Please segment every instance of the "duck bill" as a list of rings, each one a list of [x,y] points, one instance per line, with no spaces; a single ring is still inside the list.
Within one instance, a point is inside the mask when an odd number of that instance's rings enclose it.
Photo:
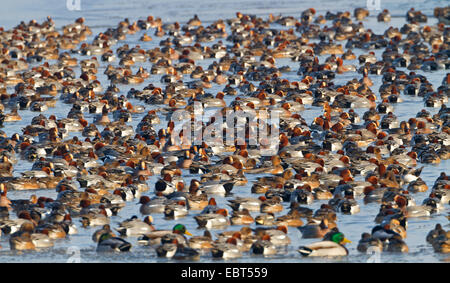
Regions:
[[[191,236],[192,236],[192,234],[186,230],[185,233],[186,235]]]
[[[343,244],[348,243],[353,243],[351,241],[346,238],[344,238],[342,242]]]

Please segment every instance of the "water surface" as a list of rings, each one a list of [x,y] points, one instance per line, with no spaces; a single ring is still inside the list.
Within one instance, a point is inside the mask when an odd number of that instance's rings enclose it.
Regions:
[[[2,4],[8,6],[0,11],[0,25],[8,29],[16,25],[22,20],[28,22],[31,18],[41,22],[49,15],[53,18],[58,28],[73,21],[79,17],[84,17],[95,35],[111,27],[115,27],[119,21],[128,18],[132,21],[145,18],[149,15],[162,18],[164,22],[178,21],[183,24],[196,13],[205,26],[219,18],[224,19],[234,17],[236,11],[258,15],[265,18],[270,13],[274,14],[291,15],[298,18],[303,10],[314,7],[319,14],[347,10],[352,12],[355,7],[365,7],[366,1],[356,0],[333,1],[329,0],[303,1],[244,0],[210,1],[206,0],[194,1],[171,0],[165,1],[125,0],[101,0],[95,1],[81,0],[81,11],[71,11],[67,9],[65,0],[32,1],[17,0]],[[338,227],[353,243],[347,245],[350,255],[344,258],[320,259],[303,258],[297,251],[298,246],[310,243],[318,239],[305,240],[301,238],[301,233],[295,228],[290,228],[288,234],[292,241],[289,248],[272,257],[255,257],[245,253],[243,257],[231,262],[365,262],[378,260],[382,262],[439,262],[449,257],[444,255],[434,253],[432,247],[425,240],[426,235],[438,222],[447,225],[445,229],[449,229],[448,222],[445,216],[449,211],[449,206],[445,205],[445,210],[428,218],[422,219],[414,218],[408,220],[408,225],[406,242],[410,250],[409,254],[396,254],[382,253],[379,257],[358,253],[356,247],[362,233],[370,231],[375,224],[374,219],[379,209],[379,203],[364,205],[361,199],[357,199],[361,207],[361,212],[355,215],[338,215]],[[137,245],[136,238],[127,238],[133,245],[132,252],[121,254],[102,255],[95,252],[96,244],[92,242],[91,236],[97,227],[84,229],[78,225],[79,233],[62,240],[56,241],[54,247],[46,251],[12,252],[6,237],[0,237],[0,262],[66,262],[74,259],[78,251],[82,262],[165,262],[169,260],[157,258],[154,249]],[[398,27],[404,25],[406,12],[411,6],[425,13],[429,17],[428,24],[435,24],[436,20],[433,16],[433,7],[446,5],[449,1],[393,1],[381,0],[381,9],[389,9],[393,18],[390,23],[377,23],[376,18],[378,11],[371,11],[371,15],[363,21],[365,27],[370,28],[376,33],[381,33],[391,25]],[[400,121],[412,117],[424,107],[422,98],[401,96],[406,101],[395,106],[395,113]],[[160,215],[153,215],[157,229],[170,229],[178,222],[183,222],[194,235],[203,234],[192,217],[195,212],[191,212],[188,217],[177,220],[166,220]],[[449,172],[450,161],[447,160],[436,166],[426,165],[421,176],[430,188],[441,171]],[[20,111],[23,121],[15,123],[5,123],[3,130],[9,136],[23,128],[37,114],[26,110]],[[128,202],[126,206],[118,215],[111,218],[112,226],[138,213],[138,207],[135,202]],[[39,190],[37,191],[12,191],[7,194],[11,199],[28,198],[34,193],[38,196],[56,197],[54,190]],[[146,49],[154,48],[158,43],[157,39],[146,43],[137,41],[144,31],[139,31],[114,47],[127,43],[131,46],[139,44]],[[290,65],[293,71],[284,75],[287,79],[297,80],[298,63],[285,59],[278,59],[277,66]],[[59,118],[66,117],[70,107],[58,101],[56,108],[50,108],[44,115],[54,114]],[[255,196],[250,193],[251,183],[259,176],[247,175],[249,181],[247,186],[235,187],[233,194],[243,196]],[[441,83],[446,71],[440,71],[425,74],[436,90]],[[302,115],[310,125],[313,117],[322,112],[321,108],[308,106]],[[360,78],[360,74],[348,73],[335,78],[335,84],[343,83],[355,77]],[[22,162],[14,167],[16,175],[31,168],[32,163]],[[135,87],[141,89],[150,82],[160,86],[159,75],[152,75],[145,83]],[[415,202],[421,204],[423,199],[428,196],[429,192],[414,194]],[[375,84],[372,88],[376,93],[381,83],[381,77],[371,76]],[[152,196],[156,177],[149,178],[150,191],[143,194]],[[328,201],[316,201],[309,207],[315,210]],[[143,116],[135,115],[131,125],[136,126]],[[133,72],[140,66],[150,69],[150,63],[133,65]],[[122,94],[126,94],[131,86],[119,85]],[[207,255],[201,258],[201,262],[218,261]],[[226,198],[218,198],[218,206],[226,206]],[[212,63],[212,58],[199,63],[205,67]],[[192,176],[184,172],[185,183],[189,183]],[[215,93],[224,87],[214,86],[209,92]],[[92,122],[93,114],[85,114],[87,121]],[[103,86],[107,85],[105,77],[99,76]],[[239,230],[241,226],[232,226],[227,229]],[[433,115],[439,110],[427,108]],[[361,115],[367,109],[361,109],[357,112]],[[98,73],[103,73],[104,63]],[[360,50],[353,50],[358,57]],[[283,215],[288,209],[286,202]],[[145,105],[147,109],[152,109],[151,105]],[[376,50],[378,57],[382,51]],[[355,59],[351,64],[359,64]],[[132,103],[142,103],[132,99]],[[213,230],[218,233],[223,230]],[[252,213],[253,217],[259,213]]]

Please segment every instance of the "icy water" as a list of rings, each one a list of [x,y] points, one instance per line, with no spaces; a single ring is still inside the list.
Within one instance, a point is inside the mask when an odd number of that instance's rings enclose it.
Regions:
[[[86,23],[92,30],[94,35],[116,25],[121,20],[128,18],[132,21],[145,18],[149,15],[161,17],[164,22],[178,21],[183,24],[196,13],[206,26],[218,18],[224,19],[234,17],[236,11],[266,17],[270,13],[299,17],[302,11],[313,6],[319,14],[347,10],[353,13],[354,7],[366,7],[366,1],[355,1],[351,0],[339,1],[322,0],[310,1],[270,1],[266,0],[250,1],[241,0],[213,1],[204,0],[191,2],[179,0],[175,1],[101,0],[93,1],[81,0],[81,11],[71,11],[66,8],[66,0],[34,1],[17,0],[6,3],[0,11],[0,25],[8,29],[16,25],[22,20],[28,22],[31,18],[41,22],[50,14],[58,27],[72,22],[79,17],[85,17]],[[409,254],[395,254],[383,253],[379,256],[362,254],[357,251],[356,247],[362,233],[369,232],[375,224],[374,219],[379,209],[379,203],[364,204],[359,197],[361,212],[355,215],[346,215],[338,214],[338,228],[353,242],[347,245],[349,256],[344,258],[320,259],[303,258],[297,251],[298,246],[318,241],[301,239],[301,233],[295,228],[290,228],[288,234],[292,241],[291,245],[276,256],[268,257],[255,257],[245,253],[242,258],[229,262],[434,262],[448,261],[449,256],[434,253],[432,248],[425,240],[426,234],[438,223],[442,223],[445,230],[449,229],[448,221],[445,216],[449,211],[448,203],[443,211],[428,218],[413,218],[408,220],[408,225],[406,242],[410,250]],[[97,227],[85,229],[78,225],[79,233],[62,240],[57,240],[53,248],[46,250],[27,252],[10,252],[7,237],[0,237],[0,262],[70,262],[79,259],[83,262],[165,262],[169,260],[157,258],[154,249],[138,245],[135,238],[126,238],[134,245],[130,253],[101,255],[95,252],[96,245],[91,241],[91,236]],[[428,24],[435,24],[436,20],[433,16],[433,7],[444,6],[448,1],[391,1],[381,0],[380,7],[389,9],[392,16],[391,23],[377,23],[376,16],[379,11],[371,11],[371,15],[363,21],[365,27],[370,28],[376,33],[381,33],[391,25],[401,27],[405,22],[405,13],[412,6],[428,15]],[[401,96],[405,102],[395,105],[395,113],[400,121],[415,116],[417,112],[424,108],[422,98]],[[178,222],[185,224],[190,232],[196,235],[203,234],[203,230],[198,229],[191,211],[190,216],[176,220],[165,220],[162,215],[153,215],[157,229],[170,229]],[[438,166],[426,165],[421,176],[427,183],[430,188],[441,171],[450,172],[450,161],[442,161]],[[2,130],[9,136],[16,132],[21,133],[21,129],[37,114],[26,110],[20,112],[23,121],[15,123],[6,123]],[[139,206],[129,201],[122,211],[111,219],[112,226],[138,213]],[[37,191],[12,191],[7,194],[11,199],[28,198],[34,193],[38,196],[56,197],[54,190],[39,190]],[[115,49],[125,43],[133,46],[139,43],[143,49],[148,49],[157,46],[158,40],[145,43],[138,41],[144,30],[115,45]],[[285,59],[277,59],[277,66],[290,65],[293,71],[285,74],[287,79],[297,80],[298,63]],[[259,175],[247,175],[249,185],[232,189],[235,196],[255,196],[250,193],[251,183]],[[50,108],[44,115],[54,114],[59,118],[66,117],[69,107],[58,100],[56,108]],[[440,71],[425,74],[436,89],[441,83],[446,71]],[[301,114],[310,124],[314,116],[321,112],[321,108],[308,106]],[[343,83],[355,77],[359,79],[361,75],[353,73],[337,76],[335,83]],[[160,86],[160,75],[153,75],[143,83],[135,88],[141,89],[150,82]],[[14,167],[16,175],[31,168],[31,163],[21,162]],[[153,195],[154,183],[158,177],[154,176],[147,181],[151,189],[143,195]],[[428,196],[429,192],[414,194],[416,203],[421,204],[423,199]],[[381,83],[381,77],[371,76],[375,84],[372,89],[377,91]],[[328,201],[316,201],[309,207],[315,210]],[[218,262],[207,254],[201,258],[200,262]],[[136,126],[143,116],[135,115],[131,125]],[[119,85],[122,94],[126,94],[131,86]],[[150,69],[149,63],[133,65],[133,72],[140,66]],[[225,206],[227,198],[217,198],[219,206]],[[189,183],[192,177],[188,172],[184,172],[185,183]],[[212,63],[212,58],[199,63],[205,67]],[[215,86],[209,92],[214,93],[224,88]],[[85,114],[87,121],[92,122],[93,114]],[[104,87],[106,82],[104,76],[99,76]],[[232,226],[227,229],[239,230],[241,226]],[[427,108],[433,115],[438,109]],[[286,213],[288,204],[286,203],[282,214]],[[354,52],[358,56],[361,52],[355,48]],[[133,105],[141,102],[131,99]],[[366,109],[361,109],[357,112],[361,115]],[[145,105],[146,109],[152,109],[152,105]],[[347,63],[358,65],[356,60]],[[104,73],[101,67],[98,74]],[[213,230],[218,233],[223,230]],[[259,213],[252,213],[253,217]],[[147,32],[152,35],[152,30]],[[78,224],[78,219],[73,220]]]

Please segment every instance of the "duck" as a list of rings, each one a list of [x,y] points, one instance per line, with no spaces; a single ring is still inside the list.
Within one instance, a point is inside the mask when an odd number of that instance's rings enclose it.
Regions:
[[[92,240],[96,243],[98,243],[100,238],[103,234],[107,234],[107,233],[111,234],[112,237],[116,237],[115,233],[111,230],[111,226],[108,224],[106,224],[102,226],[103,227],[99,229],[94,232],[92,236]]]
[[[104,206],[101,209],[99,206],[99,212],[97,213],[94,211],[90,211],[86,214],[82,215],[81,216],[80,222],[82,223],[83,227],[94,226],[101,226],[110,223],[110,219],[107,215],[107,213]]]
[[[283,210],[283,206],[281,203],[282,200],[281,197],[277,196],[273,196],[269,198],[264,197],[266,196],[261,196],[260,198],[262,202],[260,211],[264,213],[264,212],[268,212],[275,213],[280,212]]]
[[[405,211],[405,215],[409,218],[420,217],[425,217],[430,216],[433,211],[437,209],[437,204],[435,200],[430,201],[430,205],[426,202],[425,205],[409,205],[408,207],[408,201],[406,197],[404,196],[399,195],[395,196],[394,200],[397,205],[401,210]],[[432,202],[435,206],[431,205]]]
[[[365,18],[370,14],[368,10],[363,8],[355,8],[354,13],[354,17],[359,21],[363,20]]]
[[[290,238],[287,234],[288,234],[288,230],[287,226],[283,225],[279,225],[274,228],[256,228],[255,235],[258,236],[270,235],[269,241],[276,246],[287,246],[291,243],[291,239]]]
[[[409,249],[406,243],[405,243],[400,235],[394,235],[393,237],[388,240],[388,244],[386,250],[386,251],[391,252],[409,253]]]
[[[21,121],[22,119],[20,115],[18,114],[18,110],[17,108],[13,108],[10,113],[6,114],[5,113],[4,122],[8,122]]]
[[[265,256],[277,254],[277,249],[276,245],[271,242],[270,239],[270,235],[265,234],[260,240],[258,240],[253,243],[250,249],[250,250],[252,254],[261,255],[261,254]]]
[[[259,212],[261,208],[262,200],[261,198],[246,198],[238,197],[235,199],[229,200],[229,206],[235,211],[241,211],[245,209],[249,211],[257,211]]]
[[[174,202],[170,202],[165,206],[164,210],[164,214],[166,218],[175,219],[186,216],[188,213],[188,209],[187,202],[184,200],[179,200]]]
[[[228,211],[225,209],[220,209],[215,212],[216,213],[208,214],[202,214],[194,216],[194,218],[196,221],[199,227],[210,229],[218,229],[223,228],[230,225],[230,219],[226,216],[228,216]]]
[[[340,74],[347,72],[354,72],[356,71],[356,67],[353,65],[343,65],[343,61],[342,59],[338,57],[336,61],[338,66],[337,69],[337,73]]]
[[[266,226],[275,225],[276,221],[275,215],[272,213],[262,213],[258,215],[255,218],[256,225],[262,225]]]
[[[31,217],[31,213],[27,211],[21,211],[19,214],[17,219],[7,219],[0,222],[0,227],[4,235],[5,234],[12,234],[20,230],[20,228],[22,225],[27,223],[33,225],[33,229],[37,224],[35,220]]]
[[[305,186],[298,187],[292,192],[290,198],[290,202],[297,202],[300,204],[309,204],[313,203],[314,200],[314,196],[311,190],[311,186],[307,185],[303,185]]]
[[[279,226],[298,227],[303,226],[304,224],[304,222],[300,219],[301,215],[297,210],[293,210],[292,212],[285,215],[280,216],[275,219],[275,221],[277,222],[273,223]]]
[[[416,11],[414,8],[412,8],[406,12],[406,20],[409,22],[427,22],[427,16],[420,11]]]
[[[324,256],[328,257],[341,256],[347,256],[349,252],[344,245],[347,243],[351,243],[351,241],[345,238],[344,234],[340,232],[335,232],[330,236],[330,240],[325,240],[318,242],[313,243],[306,246],[299,247],[298,252],[304,256],[309,256],[307,257],[316,256],[322,257]]]
[[[450,251],[450,245],[449,238],[450,234],[448,230],[447,233],[442,227],[440,223],[438,223],[433,230],[432,230],[427,234],[426,241],[432,245],[435,252],[440,253],[449,253]]]
[[[377,15],[377,21],[380,22],[389,22],[391,20],[391,16],[388,10],[386,9],[385,9]]]
[[[450,244],[449,237],[450,239],[450,234],[448,231],[445,236],[445,237],[442,236],[434,241],[433,246],[434,251],[437,253],[446,253],[444,254],[450,253]]]
[[[54,242],[52,238],[45,234],[41,233],[32,233],[31,236],[32,243],[33,243],[36,249],[49,248],[54,246]]]
[[[132,246],[131,243],[130,243],[119,237],[115,237],[110,233],[105,233],[100,236],[97,247],[96,251],[101,253],[106,252],[129,252]]]
[[[173,179],[171,175],[166,173],[162,179],[160,178],[155,184],[155,193],[160,193],[165,196],[170,194],[176,191],[177,190],[177,186],[181,186],[173,183],[172,180]]]
[[[241,251],[238,247],[236,238],[232,237],[228,239],[227,239],[225,243],[214,243],[213,247],[211,250],[211,254],[213,258],[232,259],[238,258],[242,257],[242,253]]]
[[[409,183],[407,189],[410,192],[415,193],[420,192],[424,192],[428,190],[428,187],[426,183],[424,182],[422,178],[418,177],[417,179]]]
[[[371,237],[375,239],[378,239],[385,244],[387,243],[387,241],[395,236],[400,236],[398,237],[403,238],[398,233],[390,229],[390,225],[388,224],[384,224],[386,225],[378,225],[373,228],[371,232]]]
[[[0,207],[4,207],[8,210],[12,210],[12,206],[11,205],[12,203],[7,196],[7,188],[5,184],[3,183],[1,183],[0,186]]]
[[[377,105],[376,109],[379,114],[386,114],[394,111],[394,107],[391,105],[387,99],[383,99],[382,102]],[[388,128],[394,128],[394,126],[392,126]]]
[[[202,184],[198,183],[198,187],[199,186],[201,191],[205,192],[208,195],[213,195],[224,196],[228,193],[230,193],[234,186],[235,182],[231,182],[227,181],[226,182],[222,181],[211,180],[203,183]]]
[[[178,243],[177,239],[176,238],[170,243],[165,243],[161,245],[156,248],[157,256],[160,257],[173,258],[179,260],[198,260],[200,259],[200,255],[198,251],[192,248]]]
[[[175,238],[172,242],[164,243],[158,246],[156,249],[157,256],[160,257],[172,258],[175,254],[178,248],[178,243],[176,239]]]
[[[230,224],[233,225],[250,225],[254,223],[256,221],[255,220],[250,214],[249,210],[248,209],[244,209],[241,211],[233,211],[232,215],[230,218]]]
[[[190,210],[200,210],[200,211],[204,210],[207,205],[208,207],[208,203],[209,203],[207,194],[203,192],[201,192],[197,189],[193,190],[190,190],[189,195],[188,193],[187,199]]]
[[[102,109],[102,112],[100,116],[96,116],[94,119],[93,123],[97,125],[103,125],[103,126],[107,125],[111,122],[108,116],[109,111],[106,105],[107,104],[105,104]]]
[[[358,244],[357,249],[359,252],[366,253],[372,251],[378,252],[382,252],[383,248],[383,244],[381,240],[377,238],[373,238],[370,233],[364,233],[361,235],[361,239]]]
[[[311,238],[322,238],[325,234],[329,232],[330,230],[328,226],[328,219],[323,219],[319,222],[310,219],[306,225],[299,227],[297,227],[300,231],[302,234],[302,238],[306,239]]]
[[[337,207],[338,210],[345,214],[354,214],[359,212],[360,208],[358,204],[354,198],[354,194],[353,189],[349,189],[344,191],[344,199],[338,202]]]
[[[35,250],[36,248],[35,244],[33,242],[31,235],[33,233],[34,227],[29,223],[25,223],[23,224],[22,224],[17,232],[11,234],[9,239],[10,247],[11,250]]]
[[[353,53],[351,49],[347,49],[347,51],[342,55],[342,59],[347,60],[353,60],[357,59],[356,55]]]
[[[442,202],[442,196],[439,197],[435,192],[431,192],[428,197],[423,200],[422,205],[427,207],[431,209],[431,213],[432,212],[438,211],[444,208],[444,204],[446,204],[446,202]]]
[[[36,227],[36,231],[43,234],[47,235],[50,239],[61,239],[66,238],[67,234],[67,233],[62,225],[56,223],[50,224],[52,223],[46,223]]]
[[[446,232],[445,231],[440,223],[439,223],[435,225],[435,228],[430,231],[429,232],[426,237],[426,241],[431,244],[433,244],[436,239],[437,241],[437,238],[443,235],[445,235]]]
[[[389,219],[391,218],[387,217],[386,220],[389,221],[388,224],[390,229],[401,236],[403,240],[404,239],[408,236],[407,235],[406,228],[401,224],[399,219],[393,218]],[[386,222],[387,221],[382,221],[381,225],[385,224]]]
[[[159,196],[158,193],[154,198],[150,199],[150,197],[146,196],[141,196],[139,201],[138,204],[142,204],[141,205],[139,210],[141,214],[146,215],[154,213],[163,213],[166,205],[168,201],[168,199],[162,195],[162,192]]]
[[[123,236],[138,236],[146,234],[155,229],[152,225],[153,219],[151,216],[146,216],[143,221],[139,220],[136,215],[131,217],[131,218],[119,223],[119,227],[116,229],[122,237]]]
[[[202,252],[208,252],[212,249],[213,245],[213,242],[211,232],[207,230],[205,230],[203,236],[194,236],[188,239],[188,246],[194,249],[199,250]]]
[[[181,224],[177,224],[173,226],[172,230],[154,230],[138,238],[138,243],[145,245],[152,245],[152,246],[161,244],[161,239],[165,236],[170,234],[172,238],[176,238],[179,244],[183,244],[187,243],[187,240],[184,235],[192,236],[192,235],[187,229],[185,225]]]
[[[145,33],[141,36],[140,41],[147,42],[151,41],[153,40],[151,36]]]

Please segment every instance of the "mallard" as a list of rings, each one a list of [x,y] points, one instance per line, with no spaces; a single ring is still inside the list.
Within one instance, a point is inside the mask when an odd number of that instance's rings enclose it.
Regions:
[[[123,252],[128,251],[131,249],[132,245],[128,242],[123,239],[118,237],[112,237],[114,236],[110,233],[106,233],[102,235],[101,234],[97,247],[97,252]]]
[[[299,247],[298,252],[305,256],[348,256],[348,251],[343,245],[346,243],[350,243],[352,242],[345,238],[343,233],[339,232],[335,232],[330,236],[330,240],[326,240],[314,243],[307,246],[303,246]]]

